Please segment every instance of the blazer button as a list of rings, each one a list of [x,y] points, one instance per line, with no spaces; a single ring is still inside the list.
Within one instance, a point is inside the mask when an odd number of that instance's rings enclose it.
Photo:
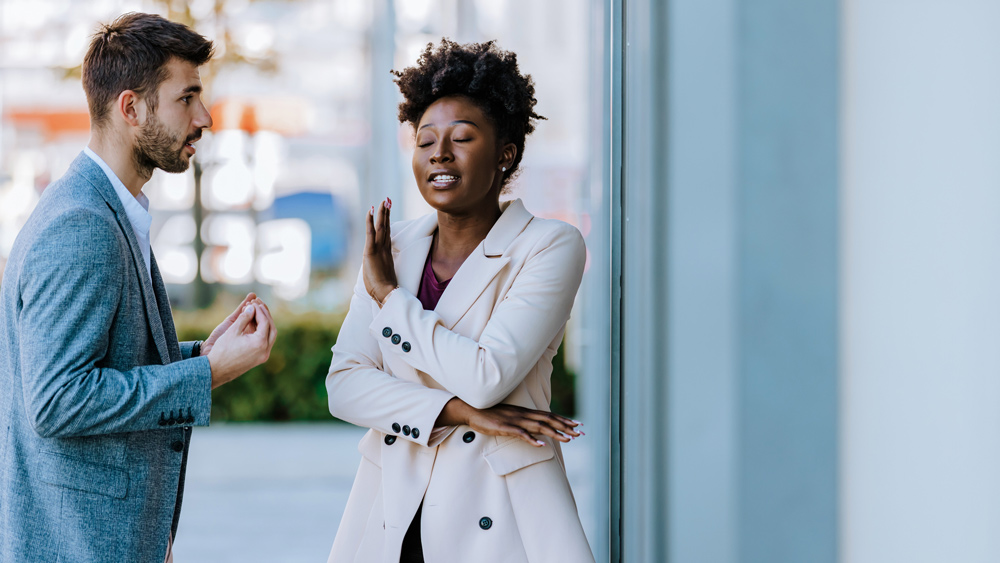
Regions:
[[[183,451],[184,446],[183,442],[178,440],[179,441],[174,441],[171,445],[171,449],[176,452],[178,452],[178,453]]]
[[[166,423],[167,425],[171,425],[176,424],[176,420],[174,416],[173,411],[170,411],[171,415],[169,419],[167,419]]]
[[[402,350],[405,352],[409,352],[411,349],[411,344],[408,342],[403,342],[402,345]]]
[[[408,425],[404,425],[402,429],[403,434],[409,437],[411,433],[411,429]]]
[[[382,335],[387,338],[391,336],[393,332],[391,328],[389,327],[385,327],[382,331]]]
[[[391,341],[394,345],[398,345],[401,341],[401,337],[399,334],[395,334],[391,336]]]
[[[418,428],[413,428],[411,432],[411,435],[413,439],[418,439],[420,434]]]
[[[475,438],[475,433],[471,431],[467,431],[463,436],[463,441],[466,443],[471,443]]]
[[[484,530],[489,530],[492,525],[492,520],[488,517],[485,516],[480,519],[479,524],[480,528]]]
[[[161,412],[161,415],[159,419],[158,424],[159,426],[163,426],[167,425],[167,421],[163,412]]]
[[[391,427],[392,427],[392,429],[395,433],[399,433],[401,431],[401,427],[398,423],[394,422]]]
[[[392,445],[396,440],[396,436],[390,435],[386,435],[384,438],[384,443],[387,445]]]

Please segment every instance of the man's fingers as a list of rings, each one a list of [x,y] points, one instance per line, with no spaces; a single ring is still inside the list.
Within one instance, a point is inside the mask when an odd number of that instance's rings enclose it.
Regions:
[[[242,334],[253,318],[255,314],[256,308],[253,304],[247,304],[235,322],[230,329],[231,330],[235,329],[237,334]]]

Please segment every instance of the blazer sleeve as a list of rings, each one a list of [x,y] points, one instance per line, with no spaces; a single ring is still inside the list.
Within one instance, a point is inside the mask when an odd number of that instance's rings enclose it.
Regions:
[[[559,227],[541,237],[502,301],[495,308],[478,340],[466,337],[446,328],[437,313],[425,311],[417,298],[402,288],[393,291],[368,327],[370,334],[379,338],[384,327],[390,327],[412,345],[407,350],[399,345],[389,348],[393,354],[413,367],[430,375],[445,388],[473,407],[483,409],[499,404],[521,382],[568,320],[582,278],[587,252],[578,229],[564,223],[558,223]]]
[[[98,366],[109,352],[109,327],[115,322],[126,276],[129,272],[128,250],[117,235],[118,226],[91,210],[75,209],[58,216],[41,232],[25,258],[21,279],[22,306],[18,322],[23,399],[29,420],[40,437],[84,436],[159,429],[161,413],[187,406],[189,425],[208,425],[211,404],[211,372],[207,357],[197,358],[164,365],[141,366],[125,371]],[[146,331],[135,334],[136,339],[146,338]]]
[[[444,428],[435,428],[434,424],[445,404],[455,396],[443,390],[429,388],[422,384],[400,379],[384,371],[381,352],[376,339],[369,335],[367,328],[372,322],[374,303],[365,291],[363,280],[360,276],[351,299],[350,309],[339,332],[326,382],[330,412],[336,417],[356,425],[371,428],[383,433],[392,434],[424,446],[435,446],[450,433]],[[411,427],[409,435],[399,433],[404,426]],[[411,429],[418,429],[415,437]]]

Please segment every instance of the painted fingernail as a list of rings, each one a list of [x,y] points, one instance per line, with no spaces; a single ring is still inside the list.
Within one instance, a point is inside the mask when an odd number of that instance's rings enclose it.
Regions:
[[[252,305],[247,305],[244,309],[243,313],[252,313],[254,310],[254,306]]]
[[[535,444],[536,443],[539,446],[544,446],[545,444],[546,443],[540,440],[536,440]]]
[[[584,425],[582,424],[584,423],[576,420],[572,420],[576,425],[580,426]]]
[[[391,209],[392,201],[391,203],[391,198],[388,198],[387,196],[387,200],[388,204],[387,207]]]

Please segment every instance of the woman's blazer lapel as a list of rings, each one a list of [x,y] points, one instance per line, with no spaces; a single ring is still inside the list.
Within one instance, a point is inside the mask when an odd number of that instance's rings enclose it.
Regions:
[[[450,331],[469,310],[488,285],[511,259],[503,254],[514,239],[521,233],[533,217],[524,207],[521,199],[503,203],[503,213],[484,240],[463,263],[442,295],[435,311],[441,318],[444,326]],[[393,242],[394,262],[399,285],[414,295],[418,294],[420,282],[437,225],[436,213],[431,213],[403,229]]]

